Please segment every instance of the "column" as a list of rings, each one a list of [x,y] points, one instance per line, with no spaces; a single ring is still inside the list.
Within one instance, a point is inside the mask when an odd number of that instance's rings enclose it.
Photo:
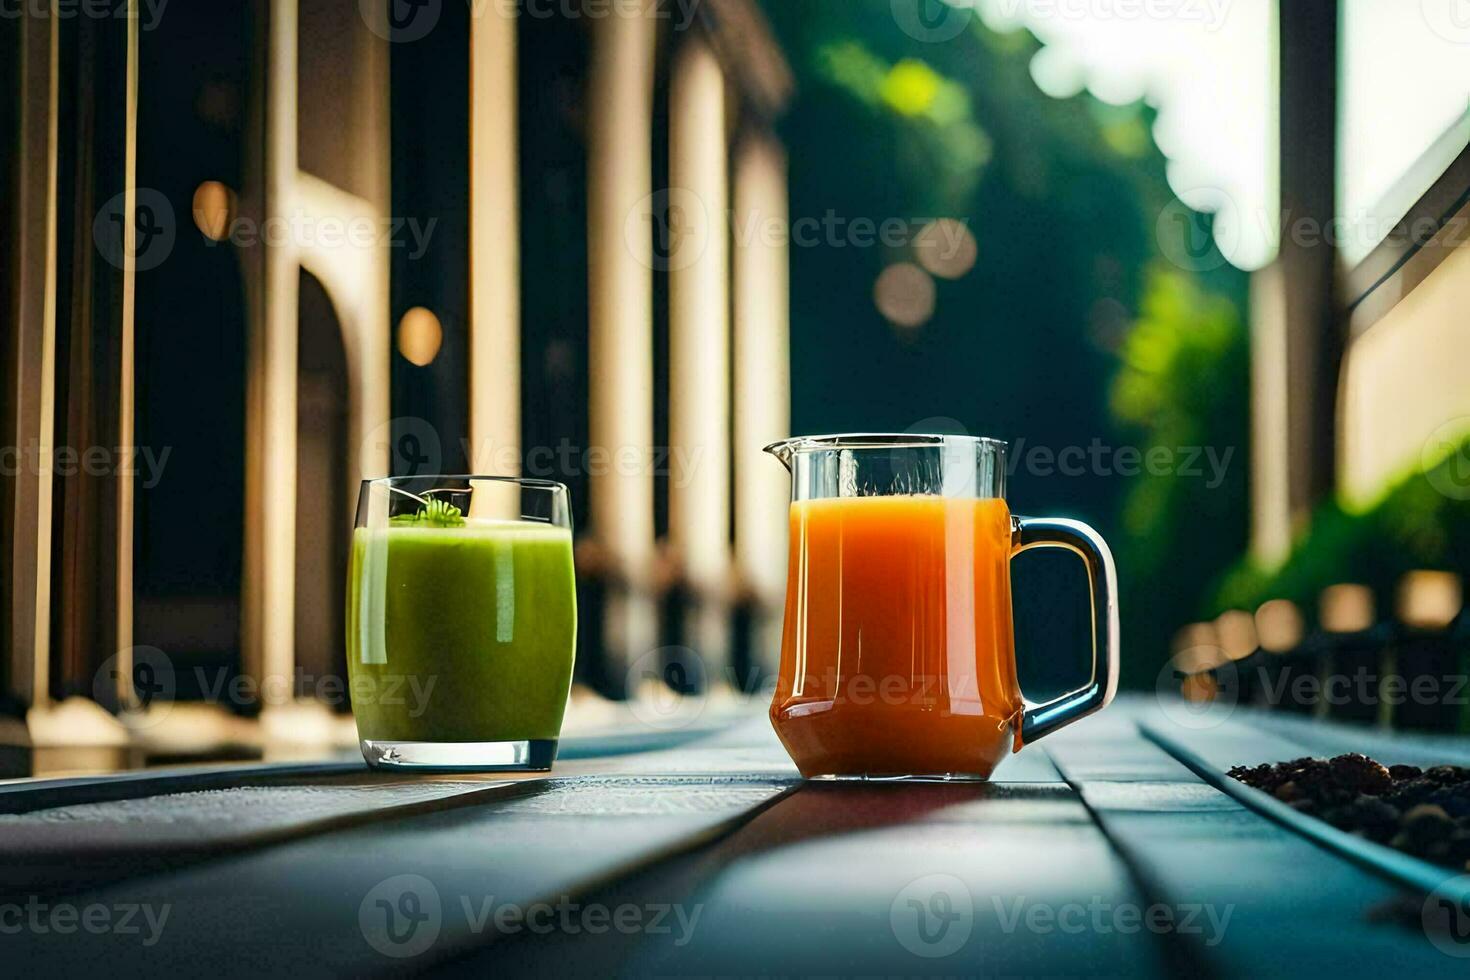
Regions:
[[[251,315],[247,384],[246,526],[242,596],[242,641],[245,670],[271,690],[288,690],[278,679],[292,677],[295,667],[295,593],[298,384],[299,276],[303,267],[317,278],[331,299],[341,325],[349,383],[349,509],[355,504],[358,479],[387,473],[389,449],[385,441],[369,438],[389,419],[389,255],[384,242],[328,247],[313,237],[306,241],[289,240],[266,248],[259,274],[247,265]],[[349,21],[358,35],[349,66],[355,86],[369,94],[355,104],[354,142],[343,164],[359,194],[301,170],[298,148],[299,26],[297,0],[273,0],[270,11],[264,110],[265,147],[262,200],[250,199],[264,220],[277,219],[289,228],[299,221],[311,228],[328,220],[381,225],[389,211],[388,54],[385,41],[371,35],[356,16]]]
[[[54,16],[25,16],[19,21],[21,61],[16,207],[20,240],[16,244],[15,286],[14,329],[7,346],[5,385],[7,441],[21,453],[14,477],[5,478],[5,500],[12,553],[4,557],[5,597],[10,603],[7,643],[12,693],[32,706],[44,706],[48,700],[49,682],[52,495],[51,461],[55,410],[57,192],[59,84],[59,23]]]
[[[494,4],[470,10],[470,278],[469,397],[470,467],[475,474],[516,475],[504,471],[507,462],[520,456],[520,344],[516,9]]]
[[[730,311],[727,149],[724,76],[716,57],[702,37],[688,37],[674,57],[670,97],[670,185],[666,209],[670,303],[670,439],[672,451],[685,453],[686,465],[670,470],[670,538],[678,554],[695,601],[686,626],[686,643],[702,657],[708,676],[723,675],[728,656],[729,630],[727,584],[730,572]]]
[[[298,293],[299,257],[293,243],[287,242],[265,248],[259,311],[252,319],[247,356],[246,540],[242,595],[242,641],[244,666],[258,682],[291,674],[294,662],[294,632]],[[269,18],[265,95],[264,218],[289,222],[293,208],[297,161],[298,14],[296,0],[272,0]]]
[[[735,555],[739,578],[755,602],[754,644],[756,660],[764,670],[774,671],[778,664],[787,554],[789,481],[784,467],[761,451],[763,446],[790,435],[789,310],[789,222],[785,155],[777,141],[765,131],[751,130],[739,141],[734,158],[734,381]]]
[[[657,20],[651,3],[642,17],[613,16],[592,22],[593,39],[588,85],[589,443],[612,453],[637,451],[646,462],[651,459],[653,436],[653,338],[652,119]],[[653,468],[612,466],[590,475],[590,536],[612,575],[627,587],[609,589],[604,605],[603,646],[613,674],[657,645],[657,618],[650,585],[655,544]]]

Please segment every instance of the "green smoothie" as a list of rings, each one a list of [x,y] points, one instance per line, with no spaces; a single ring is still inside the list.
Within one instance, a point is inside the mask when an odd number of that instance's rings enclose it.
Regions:
[[[576,627],[571,533],[565,528],[527,521],[484,521],[471,519],[456,526],[395,526],[355,531],[351,560],[347,616],[348,661],[353,707],[360,736],[368,741],[491,742],[558,738],[571,683]]]

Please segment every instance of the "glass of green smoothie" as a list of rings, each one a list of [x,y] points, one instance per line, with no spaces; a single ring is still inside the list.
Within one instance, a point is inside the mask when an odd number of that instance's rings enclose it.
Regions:
[[[572,676],[576,627],[571,524],[567,487],[555,482],[480,476],[417,476],[363,481],[350,560],[346,616],[350,691],[362,752],[373,767],[468,770],[546,770],[554,760]]]

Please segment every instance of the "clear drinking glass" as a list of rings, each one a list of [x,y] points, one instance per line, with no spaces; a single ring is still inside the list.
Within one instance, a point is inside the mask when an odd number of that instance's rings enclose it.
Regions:
[[[374,767],[494,770],[545,770],[553,763],[571,683],[576,627],[571,524],[567,487],[555,482],[471,475],[386,478],[362,482],[350,562],[347,617],[349,682],[362,753]]]

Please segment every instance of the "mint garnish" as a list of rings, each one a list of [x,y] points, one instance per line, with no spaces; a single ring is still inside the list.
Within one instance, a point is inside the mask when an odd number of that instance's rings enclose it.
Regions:
[[[390,518],[390,524],[397,526],[449,527],[463,526],[465,522],[460,508],[436,498],[430,498],[424,507],[414,514],[402,514]]]

